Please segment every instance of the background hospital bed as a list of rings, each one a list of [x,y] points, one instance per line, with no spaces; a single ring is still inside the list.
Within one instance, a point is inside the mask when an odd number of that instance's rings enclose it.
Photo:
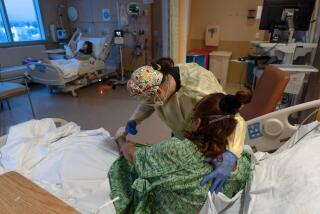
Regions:
[[[110,51],[110,45],[106,37],[81,37],[77,43],[77,47],[76,52],[80,49],[85,41],[89,41],[93,43],[93,51],[95,55],[95,59],[83,60],[79,61],[80,65],[79,74],[74,76],[65,78],[63,73],[60,68],[56,66],[51,64],[41,63],[33,64],[29,66],[29,70],[26,74],[29,79],[34,82],[48,86],[51,90],[51,91],[55,90],[63,92],[71,92],[73,96],[77,96],[76,90],[80,88],[99,81],[107,75],[107,72],[105,64],[105,59],[107,58]]]

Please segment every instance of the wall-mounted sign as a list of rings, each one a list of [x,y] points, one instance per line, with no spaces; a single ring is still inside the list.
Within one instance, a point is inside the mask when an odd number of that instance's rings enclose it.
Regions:
[[[105,8],[103,9],[102,10],[102,15],[103,21],[110,21],[111,19],[110,13],[110,9],[106,8]]]
[[[69,20],[73,22],[75,22],[77,20],[78,16],[78,12],[76,8],[74,7],[68,7],[68,12],[67,10]]]

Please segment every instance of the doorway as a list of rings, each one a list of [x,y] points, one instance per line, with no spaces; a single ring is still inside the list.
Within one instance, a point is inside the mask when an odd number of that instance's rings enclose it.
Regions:
[[[168,52],[169,46],[168,48],[169,40],[169,0],[154,0],[152,7],[151,29],[152,33],[152,59],[153,61],[158,59],[162,57],[166,57],[169,55]]]

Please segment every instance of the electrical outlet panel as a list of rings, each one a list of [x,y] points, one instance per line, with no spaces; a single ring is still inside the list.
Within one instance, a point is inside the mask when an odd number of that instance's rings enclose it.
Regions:
[[[261,131],[261,124],[258,122],[250,125],[248,125],[247,129],[250,140],[256,139],[263,136],[262,132]]]
[[[90,33],[91,31],[91,29],[86,27],[82,27],[80,29],[82,34],[83,33]]]

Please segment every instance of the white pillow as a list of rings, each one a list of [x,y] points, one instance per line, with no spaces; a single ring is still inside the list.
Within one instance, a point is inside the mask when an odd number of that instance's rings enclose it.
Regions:
[[[281,150],[261,161],[255,166],[252,179],[248,188],[246,195],[244,209],[244,213],[268,213],[272,214],[279,213],[316,213],[320,211],[320,131],[318,127],[304,138],[294,145],[300,137],[316,126],[318,126],[318,123],[312,123],[303,129],[289,140],[289,141]]]

